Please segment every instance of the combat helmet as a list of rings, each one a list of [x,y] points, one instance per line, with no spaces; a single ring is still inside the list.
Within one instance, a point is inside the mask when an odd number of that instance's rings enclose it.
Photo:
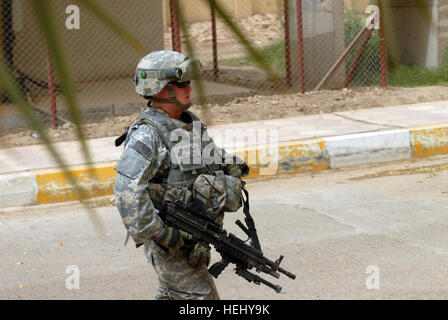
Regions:
[[[177,101],[175,93],[172,87],[172,82],[184,83],[198,78],[202,72],[202,67],[198,58],[190,58],[178,52],[174,51],[163,50],[161,51],[155,51],[147,55],[140,60],[137,66],[134,81],[136,92],[149,100],[165,103],[174,103],[183,110],[189,109],[190,104],[185,105]],[[170,99],[156,99],[152,97],[161,92],[167,85],[170,92]]]

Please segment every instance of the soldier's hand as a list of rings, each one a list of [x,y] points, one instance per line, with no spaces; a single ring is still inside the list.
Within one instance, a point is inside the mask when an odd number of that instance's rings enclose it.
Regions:
[[[235,163],[231,164],[227,164],[223,166],[225,166],[225,173],[228,175],[239,178],[243,177],[248,175],[249,171],[249,168],[247,164],[246,163],[240,164]]]
[[[195,246],[190,252],[188,262],[191,266],[196,267],[201,267],[205,265],[206,266],[209,264],[210,260],[210,247],[207,243],[199,242],[195,245]]]
[[[204,210],[204,203],[201,199],[195,198],[191,202],[187,204],[187,208],[192,211],[195,212],[203,212]]]
[[[190,234],[171,227],[166,227],[160,234],[156,236],[154,240],[160,245],[164,247],[169,250],[170,254],[174,254],[178,250],[184,245],[186,241],[192,240],[192,236]]]

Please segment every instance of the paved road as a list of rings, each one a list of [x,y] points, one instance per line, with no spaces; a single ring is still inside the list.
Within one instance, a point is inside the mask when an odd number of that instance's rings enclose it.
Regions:
[[[286,255],[282,266],[298,275],[294,281],[284,277],[273,281],[284,287],[281,295],[268,288],[251,284],[237,277],[229,267],[216,282],[222,299],[447,299],[448,292],[448,157],[441,156],[423,160],[404,161],[390,165],[370,166],[320,172],[250,182],[247,187],[251,193],[251,206],[266,256],[276,259],[280,253]],[[91,202],[96,213],[90,213],[82,206],[76,203],[0,211],[0,299],[152,299],[158,281],[151,267],[145,260],[141,249],[136,249],[130,244],[123,248],[125,232],[118,214],[106,199]],[[66,267],[76,264],[80,273],[79,289],[66,289],[66,279],[74,273],[66,273]],[[225,223],[228,229],[242,236],[232,221],[243,216],[239,213],[227,215]],[[368,277],[370,286],[366,287]]]

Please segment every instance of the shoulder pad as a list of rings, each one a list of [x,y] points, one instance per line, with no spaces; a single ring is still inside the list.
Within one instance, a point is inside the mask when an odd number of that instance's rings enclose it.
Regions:
[[[157,152],[151,144],[146,144],[139,139],[131,138],[128,142],[125,149],[120,158],[117,164],[116,168],[117,172],[130,178],[135,179],[139,176],[143,174],[151,164],[153,159]],[[148,142],[150,141],[148,138]]]

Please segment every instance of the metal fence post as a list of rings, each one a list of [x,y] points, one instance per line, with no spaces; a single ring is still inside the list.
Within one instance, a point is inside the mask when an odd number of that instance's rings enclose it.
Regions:
[[[304,73],[304,55],[303,32],[303,19],[302,4],[302,0],[296,0],[297,8],[297,25],[298,47],[298,54],[299,64],[298,62],[299,71],[298,69],[299,74],[299,78],[300,92],[303,93],[305,92]]]
[[[172,50],[174,51],[181,52],[181,51],[180,30],[177,16],[176,7],[175,1],[179,1],[177,0],[170,0],[170,11],[171,23],[172,43]]]
[[[364,27],[358,34],[354,40],[352,42],[346,49],[344,52],[328,72],[324,77],[319,83],[314,90],[317,91],[321,89],[324,84],[333,74],[336,70],[341,64],[347,56],[353,49],[355,45],[359,42],[363,35],[368,31],[368,27]]]
[[[284,0],[284,22],[285,52],[286,83],[287,83],[288,87],[291,87],[291,60],[290,45],[289,24],[289,0]]]
[[[217,48],[217,44],[216,23],[215,4],[215,0],[211,0],[210,2],[211,14],[211,19],[212,37],[213,57],[213,64],[214,76],[215,82],[218,78],[219,74],[218,63]]]
[[[378,0],[378,3],[380,11],[380,28],[379,32],[380,40],[380,44],[379,48],[380,52],[381,74],[381,78],[382,86],[383,88],[387,88],[388,84],[388,76],[387,63],[388,65],[387,56],[387,49],[386,34],[384,22],[384,4],[382,0]]]
[[[48,84],[50,103],[51,126],[53,128],[57,128],[57,115],[56,102],[54,84],[54,77],[52,61],[50,50],[47,44],[47,70]]]

